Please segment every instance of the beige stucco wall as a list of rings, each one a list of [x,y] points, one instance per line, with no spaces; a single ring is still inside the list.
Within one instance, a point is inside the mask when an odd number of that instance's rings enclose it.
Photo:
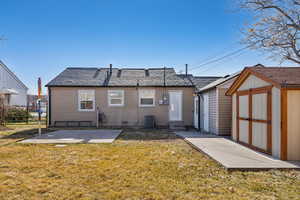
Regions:
[[[287,159],[290,160],[300,160],[300,144],[299,146],[300,138],[300,125],[299,121],[300,117],[300,90],[288,90],[287,95],[287,115],[288,113],[287,120],[287,138],[288,136],[287,145]]]
[[[172,87],[162,88],[139,88],[142,89],[155,89],[155,107],[138,107],[138,96],[137,89],[133,87],[122,88],[118,87],[114,88],[107,88],[63,87],[51,87],[51,124],[53,125],[55,121],[92,121],[94,126],[96,123],[96,111],[88,112],[78,111],[78,90],[90,89],[95,90],[95,95],[96,107],[99,107],[106,117],[104,126],[142,126],[143,124],[145,115],[153,115],[156,117],[156,121],[159,126],[167,126],[169,121],[169,105],[159,105],[159,101],[162,97],[164,91],[168,92],[170,90],[178,90],[183,92],[182,118],[185,125],[192,126],[193,122],[193,88],[176,88]],[[113,89],[120,90],[124,90],[125,98],[124,106],[120,107],[112,107],[108,106],[107,91]]]

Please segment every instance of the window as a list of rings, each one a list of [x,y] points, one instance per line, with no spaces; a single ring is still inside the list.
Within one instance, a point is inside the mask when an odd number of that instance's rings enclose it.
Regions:
[[[123,106],[124,104],[124,91],[122,90],[109,90],[108,93],[108,102],[109,106]]]
[[[95,91],[93,90],[80,90],[78,91],[79,107],[79,111],[94,111],[95,109]]]
[[[139,90],[139,106],[142,107],[148,107],[155,106],[155,90]]]

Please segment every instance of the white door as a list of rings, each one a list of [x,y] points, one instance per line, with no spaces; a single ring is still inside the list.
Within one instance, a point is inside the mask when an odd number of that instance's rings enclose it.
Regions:
[[[194,126],[197,130],[199,128],[198,124],[199,112],[198,114],[199,108],[198,110],[199,106],[198,101],[199,103],[198,98],[198,96],[197,96],[195,97],[194,98]]]
[[[203,116],[204,126],[204,130],[207,132],[209,132],[209,101],[208,94],[204,94],[203,97]]]
[[[169,120],[172,121],[182,121],[182,92],[180,91],[169,91]]]

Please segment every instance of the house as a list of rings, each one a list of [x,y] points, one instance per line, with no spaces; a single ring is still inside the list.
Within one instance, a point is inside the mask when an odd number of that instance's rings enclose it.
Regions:
[[[300,160],[300,125],[299,121],[300,117],[300,67],[265,67],[259,64],[253,67],[246,67],[230,87],[226,94],[232,96],[232,136],[234,140],[250,148],[266,153],[283,160]]]
[[[95,126],[99,124],[103,127],[136,126],[134,127],[144,126],[144,120],[146,116],[154,116],[157,127],[165,127],[172,126],[176,127],[185,126],[192,126],[193,96],[194,86],[187,78],[183,78],[177,74],[173,68],[113,68],[111,66],[108,68],[68,68],[47,84],[49,99],[49,126],[82,125],[88,125]]]
[[[231,114],[232,110],[231,103],[231,97],[225,95],[226,91],[231,85],[239,74],[239,72],[218,79],[205,86],[198,89],[197,95],[199,102],[200,113],[198,121],[199,121],[199,128],[201,132],[205,132],[217,135],[231,135]]]
[[[0,94],[4,100],[5,104],[13,106],[19,106],[23,107],[27,105],[27,93],[28,89],[22,81],[10,70],[9,69],[1,60],[0,62]]]
[[[222,77],[204,76],[194,76],[190,75],[189,78],[191,82],[192,82],[195,87],[194,103],[194,107],[193,122],[194,128],[199,129],[200,125],[199,127],[200,122],[199,113],[200,113],[202,109],[200,107],[200,100],[199,102],[200,97],[197,94],[202,87],[204,87],[212,82]]]

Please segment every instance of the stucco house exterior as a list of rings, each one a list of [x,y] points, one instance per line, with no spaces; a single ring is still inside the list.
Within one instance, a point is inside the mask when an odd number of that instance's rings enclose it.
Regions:
[[[47,84],[49,99],[49,126],[79,125],[88,122],[91,126],[95,126],[100,123],[99,127],[118,127],[129,126],[139,127],[144,125],[145,116],[154,116],[157,127],[181,126],[183,127],[192,126],[193,119],[193,97],[194,89],[193,85],[189,79],[178,75],[173,68],[113,68],[111,66],[108,68],[67,68],[60,74]]]
[[[0,94],[4,100],[5,104],[12,106],[20,106],[25,107],[27,104],[27,93],[28,89],[24,83],[5,65],[1,60],[0,63]]]
[[[266,153],[283,160],[300,160],[300,125],[299,121],[300,117],[300,67],[266,67],[262,65],[257,65],[253,67],[246,67],[230,87],[226,94],[232,96],[232,139],[250,148]]]
[[[220,78],[203,87],[199,88],[197,92],[197,96],[199,99],[198,103],[199,105],[199,131],[217,135],[231,135],[231,118],[232,108],[231,97],[225,95],[226,91],[231,85],[239,74],[240,72]]]

